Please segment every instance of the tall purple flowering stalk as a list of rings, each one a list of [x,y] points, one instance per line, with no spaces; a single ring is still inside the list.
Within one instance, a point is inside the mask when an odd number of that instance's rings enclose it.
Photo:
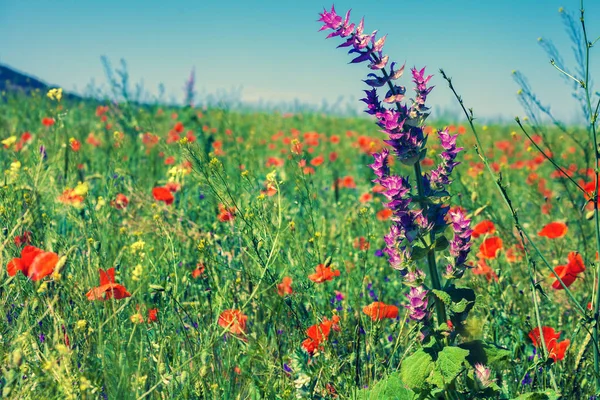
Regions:
[[[183,90],[184,90],[185,97],[184,102],[186,106],[194,107],[195,93],[196,95],[195,88],[195,69],[193,68],[190,73],[189,78],[185,82]]]
[[[416,193],[407,177],[392,175],[389,168],[390,150],[386,149],[374,155],[374,162],[370,166],[377,177],[374,181],[385,188],[386,206],[393,212],[391,229],[384,238],[386,245],[384,251],[388,257],[390,265],[404,276],[404,282],[412,287],[408,295],[410,316],[414,320],[426,323],[429,315],[427,295],[429,291],[424,286],[425,274],[416,267],[416,260],[427,258],[432,289],[442,290],[434,252],[448,247],[448,240],[442,235],[448,226],[447,217],[449,209],[443,202],[449,195],[446,188],[451,182],[450,176],[455,166],[457,154],[463,149],[456,146],[456,137],[443,130],[436,132],[442,148],[440,164],[429,173],[422,173],[420,162],[425,156],[428,136],[424,132],[424,123],[430,112],[425,102],[434,86],[428,86],[432,75],[425,75],[425,69],[411,69],[415,95],[409,102],[405,102],[406,88],[395,83],[403,74],[404,66],[397,68],[393,61],[387,71],[389,56],[382,54],[386,36],[376,38],[377,31],[364,33],[364,18],[357,24],[350,22],[350,10],[342,18],[332,5],[331,11],[323,10],[318,21],[324,23],[320,30],[331,30],[326,38],[339,37],[346,40],[337,47],[350,48],[349,53],[354,56],[351,63],[367,63],[371,71],[364,82],[371,87],[360,100],[366,104],[366,113],[375,116],[377,124],[388,137],[385,142],[401,163],[413,167],[415,175]],[[460,210],[449,215],[454,235],[450,243],[450,261],[443,276],[449,279],[459,278],[464,272],[466,258],[470,250],[470,222]],[[446,311],[443,303],[436,297],[435,301],[438,324],[446,323]],[[378,89],[385,87],[386,91],[383,100],[379,99]]]

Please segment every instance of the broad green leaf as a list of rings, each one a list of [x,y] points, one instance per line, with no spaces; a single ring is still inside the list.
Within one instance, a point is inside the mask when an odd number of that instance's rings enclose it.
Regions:
[[[442,388],[451,383],[464,368],[464,366],[466,359],[469,354],[469,351],[458,347],[448,346],[438,353],[438,358],[435,363],[434,370],[429,380],[429,382],[438,387]]]
[[[450,309],[453,313],[461,313],[465,311],[470,302],[463,298],[459,302],[451,304]]]
[[[380,399],[385,400],[411,400],[415,399],[415,393],[411,390],[405,387],[405,385],[397,374],[387,376],[387,378],[379,381],[373,387],[359,391],[358,399],[363,400],[376,400]]]
[[[438,251],[442,251],[446,249],[449,245],[449,243],[448,239],[444,236],[440,236],[436,238],[435,245],[435,250]]]
[[[442,290],[432,289],[431,291],[433,292],[435,296],[439,298],[444,304],[449,305],[451,304],[452,300],[449,294]]]
[[[541,392],[535,392],[525,393],[514,399],[517,400],[555,400],[559,398],[560,396],[556,394],[557,393],[551,390],[547,390],[549,391]]]
[[[421,349],[404,360],[401,367],[400,374],[400,379],[405,383],[407,387],[413,389],[422,387],[434,368],[434,363],[431,355],[427,353],[422,349]]]

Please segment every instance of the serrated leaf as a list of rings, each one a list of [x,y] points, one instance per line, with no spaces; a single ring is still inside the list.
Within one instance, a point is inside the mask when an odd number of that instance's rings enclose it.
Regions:
[[[559,395],[555,394],[557,393],[551,390],[547,390],[549,391],[541,392],[535,392],[525,393],[514,399],[517,400],[555,400],[559,398]]]
[[[463,298],[457,303],[452,303],[450,307],[450,310],[454,313],[461,313],[465,311],[470,302]]]
[[[400,374],[400,378],[408,388],[413,389],[421,388],[422,387],[434,368],[434,363],[431,355],[421,349],[405,359],[401,365]]]
[[[469,353],[469,351],[458,347],[448,346],[438,353],[438,358],[434,366],[434,370],[430,377],[429,382],[438,387],[443,388],[452,382],[464,368],[464,364]]]
[[[449,294],[442,290],[432,289],[431,292],[444,303],[444,304],[449,305],[451,304],[452,300]]]
[[[389,400],[411,400],[415,399],[415,393],[411,390],[405,387],[404,382],[399,378],[398,374],[388,375],[387,378],[379,381],[371,388],[360,390],[358,394],[358,399],[363,400],[376,400],[380,399]]]

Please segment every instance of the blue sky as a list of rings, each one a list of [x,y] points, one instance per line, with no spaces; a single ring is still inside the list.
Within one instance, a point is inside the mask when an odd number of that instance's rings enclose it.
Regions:
[[[100,56],[105,55],[116,65],[125,57],[133,82],[142,81],[148,92],[157,93],[160,82],[165,85],[167,96],[181,99],[183,82],[195,66],[198,91],[209,93],[242,87],[242,100],[251,102],[261,99],[273,102],[298,100],[319,104],[323,98],[331,102],[342,96],[356,105],[365,86],[361,81],[369,71],[365,64],[348,65],[349,57],[343,49],[336,49],[340,39],[325,40],[326,33],[318,31],[318,12],[331,5],[320,0],[285,1],[125,0],[84,1],[80,0],[0,0],[0,62],[70,90],[83,90],[92,79],[99,85],[106,83]],[[569,41],[558,12],[560,6],[574,13],[579,7],[578,0],[484,0],[433,0],[418,2],[342,0],[335,3],[339,14],[350,8],[356,22],[364,15],[366,29],[388,34],[385,50],[392,60],[412,66],[427,66],[437,87],[429,98],[436,112],[458,109],[438,70],[442,66],[451,77],[468,105],[473,106],[477,115],[487,118],[523,116],[516,98],[517,85],[512,81],[511,70],[518,69],[526,75],[535,91],[561,119],[572,120],[577,112],[568,87],[563,83],[537,42],[537,37],[550,38],[564,55],[567,62],[572,61]],[[586,6],[591,36],[598,37],[600,31],[600,2],[588,0]],[[400,82],[410,88],[409,77]]]

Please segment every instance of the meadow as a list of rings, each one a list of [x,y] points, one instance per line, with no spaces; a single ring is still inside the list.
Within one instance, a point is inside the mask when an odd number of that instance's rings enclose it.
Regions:
[[[333,11],[320,14],[324,28],[347,40],[356,62],[371,62],[364,102],[371,117],[342,117],[315,113],[239,112],[225,106],[196,105],[188,95],[186,107],[133,102],[122,85],[122,101],[68,99],[59,88],[25,94],[4,92],[0,101],[0,161],[3,173],[0,194],[0,303],[2,307],[0,330],[0,388],[3,398],[85,399],[202,398],[252,399],[335,398],[378,399],[567,399],[596,398],[600,388],[597,322],[600,231],[598,206],[597,97],[589,87],[589,65],[577,89],[590,124],[568,126],[539,116],[546,113],[518,73],[526,118],[510,123],[483,125],[465,105],[465,119],[452,121],[437,120],[424,105],[432,86],[425,70],[388,66],[382,43]],[[444,72],[432,71],[438,89],[460,92]],[[394,84],[396,79],[415,85],[415,91]]]

